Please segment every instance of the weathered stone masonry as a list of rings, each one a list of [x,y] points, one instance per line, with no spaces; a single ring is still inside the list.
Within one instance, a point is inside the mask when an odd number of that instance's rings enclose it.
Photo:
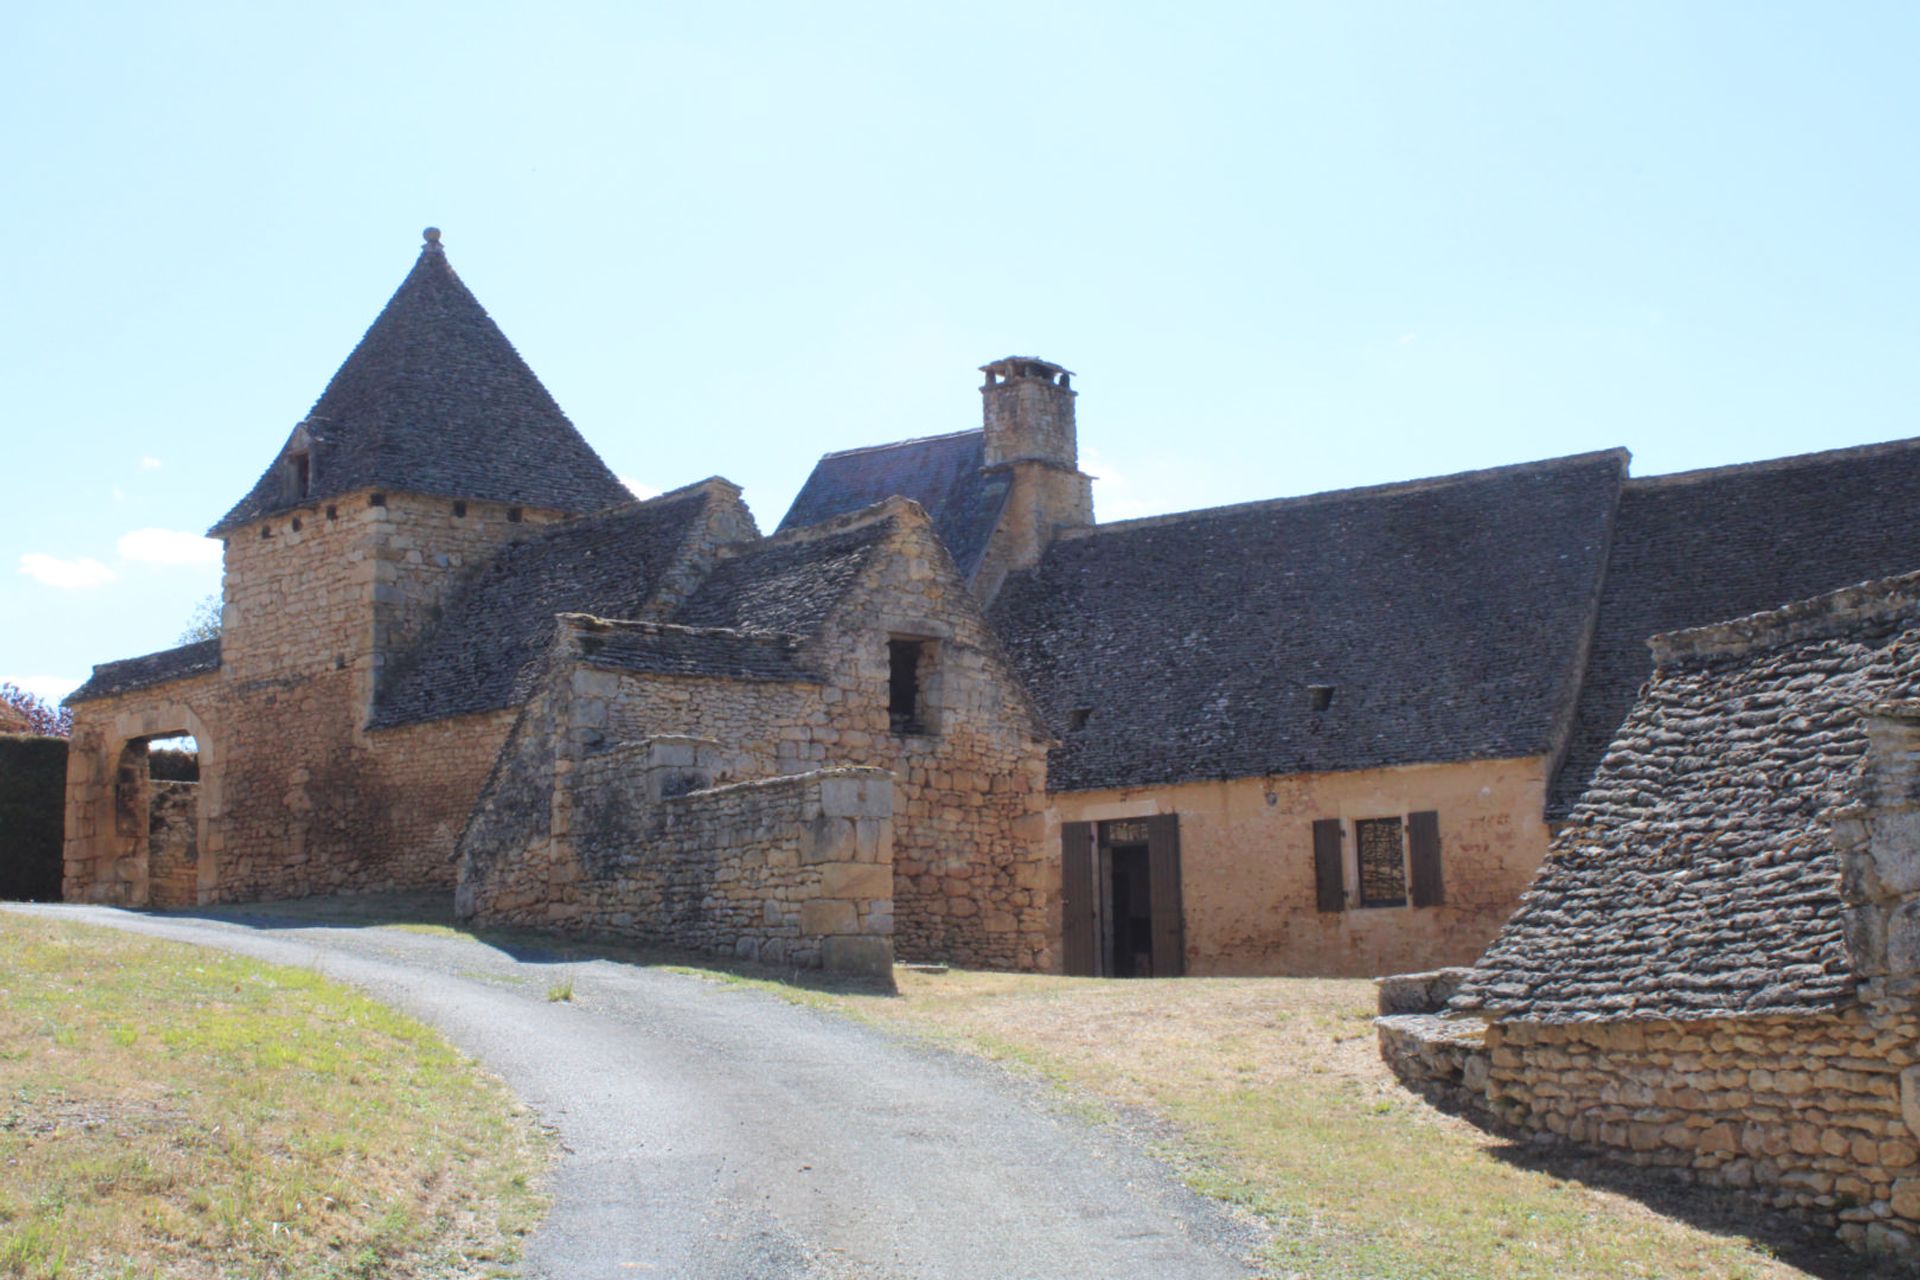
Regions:
[[[1849,1244],[1920,1258],[1920,706],[1907,700],[1920,689],[1920,574],[1861,586],[1747,619],[1655,638],[1656,669],[1516,916],[1462,984],[1450,1020],[1382,1019],[1383,1049],[1409,1082],[1521,1131],[1552,1136],[1743,1193],[1835,1228]]]

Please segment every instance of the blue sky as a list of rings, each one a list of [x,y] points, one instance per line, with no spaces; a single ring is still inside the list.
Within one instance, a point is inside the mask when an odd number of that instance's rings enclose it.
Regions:
[[[610,466],[646,489],[729,475],[770,529],[821,451],[978,425],[977,365],[1004,354],[1037,354],[1077,370],[1081,439],[1103,519],[1313,491],[1625,445],[1646,475],[1919,434],[1920,178],[1913,160],[1920,6],[1667,4],[851,5],[11,5],[1,15],[0,430],[9,485],[0,541],[0,675],[59,695],[97,662],[171,646],[197,600],[218,586],[217,548],[196,539],[252,482],[411,265],[423,225],[442,226],[452,262]]]

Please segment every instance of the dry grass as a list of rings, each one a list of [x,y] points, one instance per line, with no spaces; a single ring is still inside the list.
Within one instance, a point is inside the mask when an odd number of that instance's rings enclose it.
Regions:
[[[546,1162],[545,1139],[499,1084],[480,1073],[432,1030],[313,974],[109,931],[8,914],[0,922],[0,1277],[413,1277],[494,1275],[545,1209],[537,1185]]]
[[[1081,1104],[1139,1112],[1172,1124],[1168,1153],[1194,1187],[1257,1212],[1275,1227],[1265,1266],[1272,1275],[1324,1277],[1770,1277],[1862,1274],[1858,1260],[1835,1248],[1807,1247],[1807,1234],[1721,1197],[1684,1194],[1661,1179],[1575,1161],[1544,1168],[1537,1157],[1425,1105],[1398,1085],[1379,1060],[1370,1021],[1375,993],[1367,981],[1269,979],[1120,982],[961,972],[927,975],[900,970],[900,997],[796,991],[793,996],[1038,1071]],[[1781,1261],[1762,1240],[1787,1244],[1799,1265]]]

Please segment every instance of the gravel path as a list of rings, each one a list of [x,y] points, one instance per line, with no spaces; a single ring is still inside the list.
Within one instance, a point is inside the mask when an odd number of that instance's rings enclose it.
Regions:
[[[647,1276],[710,1280],[785,1277],[1125,1278],[1242,1277],[1254,1233],[1214,1204],[1186,1190],[1121,1132],[1085,1125],[1002,1071],[770,996],[648,967],[506,950],[464,938],[219,911],[216,917],[55,906],[10,908],[234,951],[270,962],[306,966],[355,985],[437,1027],[500,1076],[558,1135],[565,1153],[555,1172],[553,1213],[528,1244],[525,1275],[555,1280]],[[551,985],[572,980],[572,1002],[548,1001]]]

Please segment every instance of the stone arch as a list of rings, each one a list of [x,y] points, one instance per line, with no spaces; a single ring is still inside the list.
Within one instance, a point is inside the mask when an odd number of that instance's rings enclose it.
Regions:
[[[169,701],[118,711],[103,728],[95,765],[92,876],[83,896],[127,906],[180,907],[209,902],[219,881],[216,849],[208,834],[223,811],[221,745],[202,717],[183,701]],[[151,852],[162,831],[156,830],[155,785],[147,774],[146,749],[150,741],[191,735],[197,748],[199,778],[188,797],[171,785],[161,790],[174,817],[182,809],[190,810],[190,835],[172,843],[185,847],[163,860],[166,873],[156,883]]]

